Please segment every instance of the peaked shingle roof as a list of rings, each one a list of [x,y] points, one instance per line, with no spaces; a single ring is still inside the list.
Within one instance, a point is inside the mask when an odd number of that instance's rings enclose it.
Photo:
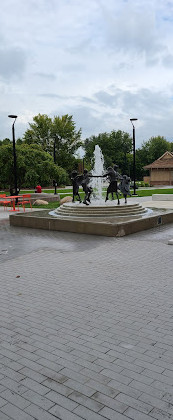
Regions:
[[[152,163],[148,165],[144,166],[144,169],[173,169],[173,152],[166,151],[160,158],[159,158]]]

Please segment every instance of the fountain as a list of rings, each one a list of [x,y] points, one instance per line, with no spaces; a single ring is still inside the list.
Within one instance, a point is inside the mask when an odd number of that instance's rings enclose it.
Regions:
[[[93,194],[91,196],[91,204],[88,206],[82,203],[78,202],[70,203],[72,202],[65,203],[58,208],[49,214],[56,216],[63,216],[70,217],[68,216],[90,218],[92,217],[96,218],[100,217],[104,218],[113,217],[123,217],[134,216],[141,214],[145,214],[148,210],[142,207],[139,203],[135,203],[126,205],[117,206],[116,200],[106,201],[103,197],[103,187],[105,178],[103,176],[105,172],[104,167],[104,158],[100,148],[97,144],[95,147],[93,159],[94,161],[94,166],[91,172],[92,175],[91,179],[90,184],[93,190]]]
[[[94,193],[94,200],[98,200],[100,204],[103,200],[102,194],[103,190],[103,179],[102,177],[104,173],[104,158],[101,150],[99,146],[97,145],[95,146],[94,155],[94,167],[92,171],[92,175],[94,176],[91,180],[91,185],[93,189]],[[94,177],[97,176],[101,176],[97,178]]]
[[[123,203],[117,204],[117,200],[109,200],[105,202],[104,198],[102,197],[104,180],[103,176],[104,172],[104,159],[100,147],[96,145],[94,153],[94,166],[92,171],[91,184],[93,191],[91,195],[91,203],[73,202],[65,203],[53,211],[45,210],[37,212],[33,211],[29,213],[10,215],[10,225],[44,229],[87,234],[107,236],[115,236],[119,237],[161,225],[162,224],[173,222],[173,212],[169,210],[153,210],[149,208],[145,208],[137,202]]]

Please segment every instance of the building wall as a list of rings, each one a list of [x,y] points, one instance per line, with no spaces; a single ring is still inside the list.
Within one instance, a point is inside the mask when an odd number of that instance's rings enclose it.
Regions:
[[[150,185],[173,185],[173,170],[165,169],[154,169],[150,170]]]

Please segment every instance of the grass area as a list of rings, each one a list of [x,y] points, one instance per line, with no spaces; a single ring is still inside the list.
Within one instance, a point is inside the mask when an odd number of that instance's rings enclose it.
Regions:
[[[173,194],[173,188],[157,189],[150,189],[148,188],[144,189],[140,189],[140,188],[136,190],[136,192],[137,196],[142,197],[148,196],[152,196],[154,194]],[[59,195],[60,193],[61,198],[62,198],[67,195],[73,196],[72,195],[72,189],[63,189],[58,191],[57,191]],[[84,196],[83,190],[81,189],[79,189],[79,192],[82,199]],[[106,192],[106,188],[103,188],[103,196],[104,196]],[[131,193],[133,194],[133,189],[131,189]],[[53,191],[48,191],[51,192],[55,192]],[[61,194],[61,193],[63,193],[62,197]]]
[[[143,189],[145,188],[140,189],[140,188],[136,190],[136,194],[140,197],[147,196],[151,196],[154,194],[173,194],[173,188],[169,188],[161,189],[163,188],[156,189],[158,188],[152,188],[154,189],[149,188]],[[72,189],[64,189],[66,188],[58,190],[57,189],[57,193],[61,195],[62,192],[64,198],[65,195],[72,195]],[[54,195],[54,190],[43,190],[44,193],[53,193]],[[82,196],[83,192],[83,190],[81,187],[79,190],[80,195]],[[105,193],[107,189],[106,187],[103,187],[103,193]],[[28,192],[26,191],[21,191],[20,193],[24,194]],[[133,189],[131,189],[131,193],[133,193]]]
[[[55,202],[49,202],[49,203],[45,205],[40,205],[42,206],[38,205],[34,205],[32,206],[34,211],[35,208],[46,209],[54,209],[60,206],[60,203],[57,201],[53,201]],[[26,208],[30,208],[30,205],[25,205]]]
[[[140,188],[136,190],[136,194],[140,197],[147,196],[151,196],[154,194],[173,194],[173,188],[162,188],[152,188],[154,189],[148,188],[144,188],[140,189]],[[58,195],[59,194],[63,193],[63,197],[65,195],[72,195],[72,189],[67,189],[63,188],[65,189],[57,190]],[[54,190],[45,190],[42,192],[53,193],[54,193]],[[82,194],[83,192],[83,188],[79,189],[79,193]],[[107,188],[105,187],[103,187],[103,193],[106,192]],[[133,189],[131,189],[132,194],[133,193]],[[24,193],[23,191],[22,193]]]
[[[139,189],[141,188],[137,189],[136,190],[136,194],[140,197],[146,196],[150,196],[154,194],[173,194],[173,188],[146,188]],[[72,188],[63,188],[61,189],[57,189],[57,194],[63,194],[62,197],[66,196],[67,195],[72,195]],[[35,193],[34,192],[34,190],[21,190],[19,194]],[[54,189],[49,189],[51,190],[46,189],[48,190],[43,190],[43,193],[50,193],[54,194]],[[82,195],[83,194],[83,190],[81,187],[78,192]],[[103,193],[106,192],[107,187],[103,187]],[[3,194],[4,192],[5,191],[0,191],[0,194]],[[9,192],[6,192],[6,195],[9,195]],[[131,189],[132,194],[133,193],[133,189]]]
[[[173,188],[157,189],[153,189],[148,188],[144,189],[137,189],[136,192],[137,196],[140,197],[144,197],[151,196],[154,194],[173,194]],[[48,205],[44,205],[38,206],[40,205],[34,205],[33,208],[54,209],[58,207],[60,205],[58,201],[53,201],[55,202],[49,202]],[[58,195],[59,193],[60,195],[60,198],[62,198],[68,195],[72,196],[72,189],[67,189],[63,188],[65,189],[57,190]],[[79,191],[82,201],[84,198],[84,194],[82,189],[80,189]],[[43,190],[43,192],[52,193],[54,193],[54,190]],[[21,189],[20,194],[24,194],[29,192],[30,191],[23,190],[22,191]],[[103,191],[103,197],[105,196],[106,188],[104,188]],[[26,205],[27,208],[31,207],[28,205]],[[34,193],[34,190],[29,193]],[[120,198],[124,197],[121,194]],[[133,194],[133,190],[131,190],[132,195]],[[0,194],[3,194],[3,190],[1,193]],[[61,192],[62,193],[64,194],[61,195]],[[10,194],[5,194],[8,195]]]
[[[172,188],[170,189],[150,189],[142,190],[138,189],[136,192],[139,197],[151,196],[154,194],[173,194],[173,190]],[[40,207],[43,208],[51,209],[59,207],[59,202],[52,202],[47,205],[43,206]],[[72,190],[64,190],[62,191],[66,193],[60,198],[66,197],[64,196],[68,195],[72,196]],[[81,199],[83,200],[84,198],[84,193],[82,192],[80,192]],[[33,208],[38,208],[41,206],[36,206],[36,204]],[[120,199],[121,198],[123,197],[121,193]],[[105,193],[103,193],[103,198],[105,195]],[[133,190],[131,190],[131,193],[133,193]],[[106,192],[106,188],[104,191]],[[131,197],[127,198],[130,199],[130,198]]]
[[[173,194],[173,188],[166,189],[166,188],[164,189],[145,189],[147,190],[143,189],[143,190],[138,189],[137,188],[136,193],[139,197],[152,196],[154,194]]]

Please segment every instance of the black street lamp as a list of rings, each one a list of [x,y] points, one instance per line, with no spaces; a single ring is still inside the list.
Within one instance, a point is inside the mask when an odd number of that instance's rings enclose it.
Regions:
[[[56,165],[56,145],[57,141],[59,138],[58,134],[55,134],[51,137],[54,139],[53,148],[53,154],[54,162]]]
[[[56,164],[56,140],[58,137],[58,136],[56,133],[54,136],[53,151],[54,164]],[[57,187],[57,183],[56,180],[53,180],[53,185],[55,189],[54,194],[55,195],[57,195],[57,189],[56,191]]]
[[[55,195],[57,195],[57,184],[56,180],[53,180],[53,185],[55,189],[54,194]]]
[[[135,153],[135,127],[133,122],[139,120],[136,118],[131,118],[130,120],[132,124],[133,128],[133,174],[134,190],[134,194],[132,195],[136,195],[136,168]]]
[[[12,125],[12,134],[13,146],[13,150],[14,166],[14,183],[15,191],[15,195],[18,195],[17,180],[17,173],[16,156],[15,139],[15,131],[14,127],[16,119],[17,119],[17,115],[8,115],[9,118],[13,118],[14,120],[14,121]]]
[[[54,139],[54,143],[53,154],[54,160],[54,164],[56,164],[56,139]]]

